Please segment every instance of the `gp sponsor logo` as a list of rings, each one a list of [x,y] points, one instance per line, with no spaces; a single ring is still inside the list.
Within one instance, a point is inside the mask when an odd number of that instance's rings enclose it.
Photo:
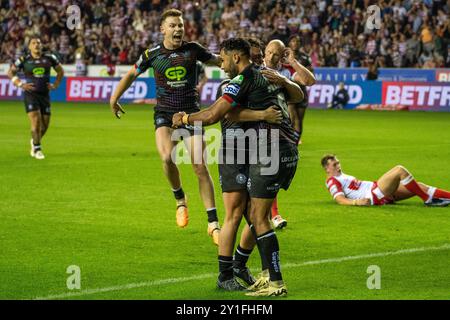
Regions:
[[[240,87],[239,85],[230,83],[224,90],[224,93],[230,94],[235,96],[239,93],[240,89]]]
[[[35,76],[43,76],[45,73],[45,68],[39,67],[38,68],[34,68],[33,71],[32,71]]]
[[[177,67],[172,67],[168,68],[165,72],[165,76],[170,80],[177,81],[179,81],[184,78],[187,72],[185,68],[182,66],[175,66]]]

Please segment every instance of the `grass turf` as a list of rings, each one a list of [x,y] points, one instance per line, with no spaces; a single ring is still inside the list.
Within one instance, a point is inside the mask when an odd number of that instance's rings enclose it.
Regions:
[[[190,222],[186,229],[176,227],[173,197],[163,174],[154,141],[153,108],[146,106],[126,106],[127,114],[120,121],[113,118],[107,105],[71,103],[66,104],[54,103],[51,127],[43,142],[43,149],[47,157],[43,162],[29,157],[29,128],[22,102],[1,102],[0,131],[0,252],[0,299],[25,299],[75,293],[80,295],[60,297],[71,299],[248,299],[241,293],[228,293],[215,290],[215,277],[217,273],[217,250],[206,233],[206,214],[199,198],[197,180],[189,165],[180,165],[183,187],[189,196]],[[450,189],[450,172],[448,168],[450,156],[450,113],[328,111],[308,110],[305,121],[305,131],[300,149],[301,159],[296,177],[289,191],[280,193],[279,204],[281,212],[289,222],[287,229],[278,233],[281,249],[281,259],[290,299],[450,299],[449,249],[426,251],[307,265],[302,262],[424,247],[438,247],[450,243],[450,208],[426,208],[417,197],[392,206],[363,208],[336,206],[324,186],[324,174],[319,164],[320,158],[326,152],[336,152],[341,160],[344,171],[365,180],[373,180],[396,164],[403,164],[422,182]],[[77,264],[81,269],[81,291],[66,289],[66,267]],[[378,265],[381,269],[381,290],[369,290],[366,286],[368,265]],[[223,213],[216,165],[209,167],[216,187],[216,199],[220,217]],[[248,264],[257,271],[259,265],[259,256],[255,251]],[[127,284],[139,284],[132,288]]]

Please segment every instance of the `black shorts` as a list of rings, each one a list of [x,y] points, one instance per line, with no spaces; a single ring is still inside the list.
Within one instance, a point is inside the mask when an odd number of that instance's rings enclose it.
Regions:
[[[295,144],[287,143],[280,146],[278,161],[278,167],[275,163],[262,164],[259,160],[257,164],[250,164],[248,170],[248,175],[247,188],[250,198],[261,198],[270,199],[275,198],[278,192],[281,188],[287,190],[289,187],[295,175],[299,157],[297,147]],[[272,171],[275,172],[272,174],[266,174]],[[273,169],[269,170],[272,166]]]
[[[219,181],[223,192],[227,192],[247,190],[248,170],[249,169],[248,162],[248,143],[240,147],[238,145],[237,138],[233,137],[226,137],[222,137],[221,147],[219,151]],[[227,147],[227,142],[232,144]]]
[[[173,115],[177,112],[168,112],[155,110],[154,115],[154,122],[155,130],[161,127],[167,127],[172,128],[172,121]],[[178,128],[188,129],[191,134],[196,134],[198,130],[195,130],[195,127],[191,125],[187,126],[185,124]],[[187,113],[193,113],[199,111],[197,110],[192,110],[194,111],[186,112]],[[202,127],[201,133],[203,134],[204,131]]]
[[[39,111],[43,115],[51,115],[50,97],[48,93],[32,93],[24,91],[24,102],[26,114],[27,113],[35,111]]]

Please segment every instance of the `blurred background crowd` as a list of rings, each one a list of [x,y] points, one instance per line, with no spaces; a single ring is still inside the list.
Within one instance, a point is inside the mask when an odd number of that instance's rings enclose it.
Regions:
[[[213,52],[218,52],[220,42],[226,38],[238,36],[257,38],[266,42],[273,39],[280,39],[286,42],[292,34],[299,34],[301,41],[301,49],[311,57],[313,67],[327,66],[332,67],[355,67],[366,66],[375,60],[380,67],[410,67],[421,68],[450,67],[450,0],[277,0],[199,1],[177,0],[173,1],[155,0],[88,0],[84,1],[28,0],[0,0],[0,62],[10,62],[22,54],[26,47],[27,39],[34,34],[40,34],[45,47],[61,56],[62,63],[75,63],[77,59],[87,64],[133,64],[143,50],[160,41],[159,20],[162,11],[168,8],[177,8],[184,12],[186,41],[199,41]],[[67,15],[66,7],[77,3],[81,10],[81,28],[73,30],[66,28]],[[370,30],[367,26],[367,7],[375,4],[381,9],[381,24],[379,30]]]

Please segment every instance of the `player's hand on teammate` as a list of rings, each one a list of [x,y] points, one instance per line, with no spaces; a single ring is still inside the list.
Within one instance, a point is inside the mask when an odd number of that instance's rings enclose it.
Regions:
[[[35,85],[31,83],[23,83],[22,87],[21,85],[22,90],[30,92],[28,91],[34,91],[35,89]]]
[[[276,124],[281,124],[283,117],[282,111],[276,106],[271,106],[265,110],[265,113],[264,120],[269,123]]]
[[[110,106],[113,113],[118,119],[120,119],[122,114],[125,114],[125,112],[121,105],[116,101],[115,100],[111,100],[110,102]]]
[[[173,128],[177,128],[181,126],[182,126],[182,120],[183,116],[187,113],[183,112],[177,112],[179,113],[175,113],[172,118],[172,126]]]
[[[268,69],[265,69],[261,71],[262,75],[270,82],[274,84],[282,86],[285,82],[286,81],[286,77],[283,76],[278,73],[277,71]]]
[[[356,205],[361,206],[370,206],[371,202],[370,199],[366,198],[361,198],[363,199],[357,199],[356,201]]]

